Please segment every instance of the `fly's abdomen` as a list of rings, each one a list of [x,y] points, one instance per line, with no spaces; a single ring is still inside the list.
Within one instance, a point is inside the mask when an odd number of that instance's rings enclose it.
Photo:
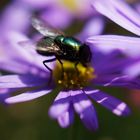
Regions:
[[[84,44],[82,45],[81,45],[79,53],[79,55],[81,63],[85,64],[90,62],[92,58],[92,54],[89,46],[85,44]]]

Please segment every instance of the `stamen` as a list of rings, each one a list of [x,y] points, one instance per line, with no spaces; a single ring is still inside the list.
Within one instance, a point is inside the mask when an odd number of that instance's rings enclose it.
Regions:
[[[90,81],[96,77],[95,73],[94,75],[94,70],[91,66],[85,67],[81,64],[80,63],[77,65],[77,69],[75,69],[75,63],[70,62],[66,61],[63,62],[63,66],[64,72],[62,77],[62,70],[61,66],[59,62],[57,62],[53,72],[53,77],[55,81],[55,83],[63,88],[63,89],[68,90],[73,89],[71,90],[82,89],[90,84]],[[78,69],[78,74],[77,72]]]

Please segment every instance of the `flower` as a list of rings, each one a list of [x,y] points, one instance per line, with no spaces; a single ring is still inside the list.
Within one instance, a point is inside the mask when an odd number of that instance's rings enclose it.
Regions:
[[[63,62],[64,68],[64,73],[63,73],[59,63],[49,63],[48,65],[53,71],[53,76],[52,83],[48,86],[49,75],[50,77],[50,72],[43,66],[42,61],[48,59],[48,58],[40,55],[36,53],[34,46],[30,46],[21,47],[17,42],[27,39],[27,37],[22,34],[18,32],[9,32],[8,41],[3,42],[3,49],[7,50],[7,56],[2,57],[4,58],[0,62],[0,68],[4,70],[8,70],[16,74],[5,75],[0,77],[0,88],[7,89],[7,93],[15,91],[20,91],[21,93],[24,88],[26,92],[19,94],[15,96],[5,98],[5,103],[10,104],[28,101],[41,97],[41,96],[55,93],[53,92],[57,87],[58,94],[49,110],[49,114],[51,118],[56,119],[61,127],[68,127],[73,122],[74,118],[74,112],[76,112],[86,127],[91,130],[96,130],[98,127],[98,123],[95,109],[91,101],[93,100],[100,104],[111,111],[113,113],[119,116],[126,116],[131,112],[125,103],[107,94],[98,87],[106,87],[115,86],[119,87],[140,88],[138,79],[133,79],[124,73],[124,70],[135,62],[140,59],[131,59],[127,57],[123,57],[119,51],[115,51],[111,53],[106,55],[102,53],[95,47],[90,47],[93,54],[91,65],[87,67],[83,67],[82,65],[78,65],[78,70],[79,74],[77,74],[76,70],[73,63],[67,62]],[[6,46],[11,46],[10,48],[6,49]],[[61,74],[65,74],[64,75],[63,79]]]
[[[32,73],[36,73],[36,72],[36,68],[31,69],[29,68],[33,65],[37,66],[36,65],[36,63],[33,64],[33,61],[30,56],[31,55],[26,52],[26,49],[23,49],[16,43],[21,41],[22,40],[27,40],[28,38],[20,34],[15,33],[15,32],[19,32],[29,34],[31,34],[30,29],[30,22],[29,18],[34,12],[38,12],[42,17],[46,19],[47,16],[47,22],[50,23],[56,27],[62,28],[66,28],[71,22],[74,18],[74,14],[70,12],[69,11],[64,5],[58,5],[56,1],[55,0],[51,1],[43,1],[45,0],[37,1],[15,0],[5,7],[1,14],[1,19],[0,23],[1,27],[0,26],[1,31],[0,40],[1,47],[0,48],[0,69],[5,71],[9,71],[13,73],[19,74]],[[84,29],[82,33],[78,34],[77,37],[82,39],[82,40],[91,34],[98,34],[102,32],[103,31],[104,23],[101,17],[97,15],[95,15],[95,17],[90,20],[89,21],[86,26],[87,31]],[[1,94],[0,101],[2,104],[4,99],[10,96],[9,92],[13,92],[10,87],[10,89],[6,90],[5,89],[0,91]],[[46,58],[40,57],[39,56],[39,60],[40,61],[36,60],[41,64],[37,64],[38,66],[41,65],[41,68],[42,69],[46,70],[42,65],[39,61],[43,62],[42,61]],[[91,24],[93,24],[98,27],[95,29],[97,30],[93,30]],[[39,71],[43,73],[39,68],[37,71]],[[26,62],[26,60],[28,62],[28,66]],[[78,18],[78,15],[75,17]],[[3,91],[5,91],[4,93],[3,95]],[[14,30],[14,35],[13,33]],[[34,34],[33,37],[34,39]],[[14,89],[17,90],[19,89]]]
[[[80,64],[77,67],[77,71],[74,67],[74,64],[69,62],[63,62],[64,73],[62,71],[59,62],[46,64],[53,70],[53,75],[51,84],[47,83],[50,79],[50,73],[42,64],[43,60],[49,59],[48,57],[44,57],[39,55],[35,50],[35,46],[31,45],[22,47],[17,43],[24,40],[28,40],[29,39],[20,32],[11,30],[5,32],[0,41],[1,45],[2,54],[0,58],[0,68],[7,71],[11,71],[13,74],[2,76],[0,78],[0,88],[5,90],[4,92],[6,96],[5,98],[3,95],[5,103],[10,104],[21,102],[29,101],[40,97],[47,94],[53,94],[55,89],[55,91],[59,92],[49,110],[49,114],[51,118],[56,119],[61,127],[67,127],[73,123],[74,117],[74,111],[78,114],[83,123],[88,129],[92,130],[96,130],[98,127],[98,123],[95,109],[92,103],[92,99],[111,111],[113,113],[119,116],[127,116],[130,112],[128,106],[123,102],[117,99],[112,96],[107,94],[102,90],[100,90],[100,87],[120,87],[135,88],[140,89],[139,80],[136,76],[134,77],[128,72],[128,68],[132,67],[135,63],[139,62],[139,57],[133,57],[137,52],[128,52],[125,50],[134,50],[129,46],[133,45],[136,46],[140,43],[138,39],[131,40],[129,44],[125,45],[125,38],[118,36],[115,37],[116,38],[117,46],[114,46],[114,40],[114,36],[110,36],[106,37],[102,36],[104,40],[103,44],[98,49],[98,40],[99,40],[98,36],[89,37],[86,42],[89,44],[92,52],[92,59],[91,64],[87,67],[85,67]],[[89,24],[83,31],[83,34],[77,35],[80,38],[86,38],[92,34],[90,32],[94,23]],[[10,97],[9,92],[19,91],[22,93],[15,96]],[[102,28],[102,19],[100,22],[100,17],[97,17],[97,23],[101,23],[98,27],[100,32]],[[104,48],[109,44],[110,48]],[[24,93],[21,92],[24,90]]]

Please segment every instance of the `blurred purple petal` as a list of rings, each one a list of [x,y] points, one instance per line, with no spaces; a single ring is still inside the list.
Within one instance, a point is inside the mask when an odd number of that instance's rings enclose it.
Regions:
[[[43,13],[41,15],[42,19],[43,19],[48,23],[53,26],[53,27],[58,28],[64,29],[69,26],[72,21],[73,18],[71,14],[66,8],[62,7],[59,7],[58,5],[55,7],[56,6],[50,7],[45,11],[43,11]]]
[[[38,98],[47,94],[51,92],[51,90],[41,90],[39,91],[31,91],[24,93],[11,97],[10,97],[6,99],[5,100],[6,103],[10,104],[22,102],[28,101]]]
[[[140,62],[137,62],[133,64],[124,69],[124,73],[127,75],[129,75],[129,77],[134,78],[135,77],[139,77],[140,73]]]
[[[29,72],[29,68],[31,70],[30,68],[32,68],[27,65],[24,65],[22,62],[22,64],[18,62],[8,59],[1,60],[0,58],[0,69],[3,70],[4,70],[16,73],[20,74],[24,74],[28,72]]]
[[[85,91],[86,94],[98,103],[102,105],[106,108],[110,110],[110,111],[116,115],[121,116],[126,116],[130,114],[130,111],[127,105],[123,102],[111,96],[106,94],[107,93],[102,92],[99,90],[88,90],[90,91]]]
[[[67,112],[69,108],[70,104],[70,93],[69,92],[61,91],[57,96],[55,99],[54,103],[53,104],[50,108],[49,111],[49,115],[53,118],[57,118],[59,116],[64,116],[61,114],[65,114],[64,117],[67,113],[68,116],[68,112]]]
[[[98,122],[95,109],[94,108],[92,104],[92,103],[83,92],[84,91],[72,91],[71,94],[73,102],[73,104],[75,111],[79,114],[80,118],[86,127],[91,130],[96,130],[98,127]]]
[[[18,42],[23,40],[27,40],[28,38],[24,35],[19,32],[13,31],[8,31],[10,32],[6,32],[4,35],[4,37],[5,37],[3,42],[2,42],[4,46],[4,48],[2,45],[3,52],[5,51],[6,56],[7,54],[7,58],[8,56],[14,58],[18,58],[19,60],[28,61],[28,62],[32,61],[33,58],[32,57],[29,53],[29,52],[19,46]],[[10,45],[10,50],[9,48]]]
[[[111,35],[101,35],[99,36],[94,36],[87,38],[86,42],[92,46],[97,48],[98,49],[102,52],[106,54],[107,54],[114,50],[119,50],[126,54],[127,55],[133,57],[139,56],[140,54],[140,38],[132,37],[123,36]]]
[[[81,40],[84,41],[86,39],[90,36],[98,35],[102,33],[104,28],[104,22],[103,18],[98,16],[95,16],[91,19],[90,19],[84,27],[84,28],[80,34],[76,36]]]
[[[30,74],[37,75],[43,78],[44,77],[46,77],[47,78],[49,73],[48,72],[48,71],[42,63],[42,61],[37,62],[40,63],[40,66],[42,65],[42,69],[38,67],[39,65],[35,66],[22,61],[20,61],[17,59],[11,60],[13,59],[7,58],[9,59],[3,59],[1,60],[0,58],[0,69],[5,71],[5,70],[9,72],[21,74],[28,74],[26,73]]]
[[[130,65],[135,63],[139,61],[140,59],[138,58],[133,59],[129,57],[129,58],[124,55],[121,51],[115,50],[108,54],[105,54],[100,51],[97,51],[96,49],[96,54],[94,50],[94,54],[92,58],[93,61],[92,64],[95,70],[95,74],[99,76],[98,77],[97,79],[104,79],[104,77],[109,77],[114,75],[115,77],[117,76],[121,76],[119,75],[123,72],[121,71],[126,68]],[[104,66],[104,67],[101,66],[105,65]],[[123,56],[123,60],[122,58]],[[96,63],[97,62],[99,63]],[[111,63],[108,63],[109,62]]]
[[[135,8],[138,12],[139,14],[140,12],[140,3],[139,2],[135,4]]]
[[[106,87],[109,86],[125,86],[127,84],[129,77],[128,75],[120,75],[122,76],[117,76],[114,78],[113,78],[109,81],[104,84],[102,85]]]
[[[107,75],[101,75],[98,77],[102,76],[104,78],[99,78],[95,79],[95,85],[97,86],[101,85],[105,87],[109,86],[113,86],[114,88],[114,86],[119,87],[126,87],[128,85],[130,78],[130,76],[126,75],[112,74],[107,74],[109,75],[105,74]]]
[[[90,17],[91,16],[95,14],[97,12],[93,10],[91,6],[91,4],[92,0],[74,0],[76,8],[74,8],[76,9],[72,11],[73,15],[81,18],[81,19]]]
[[[0,65],[1,63],[0,68],[2,65],[2,69],[4,67],[8,67],[8,65],[17,65],[17,67],[23,67],[23,69],[26,68],[24,69],[32,70],[34,66],[37,71],[39,70],[40,72],[43,71],[45,72],[48,71],[45,67],[42,62],[47,59],[51,59],[49,57],[45,57],[38,54],[35,49],[36,45],[32,43],[29,43],[29,38],[28,38],[23,34],[19,32],[14,31],[10,31],[5,34],[6,39],[4,39],[5,41],[0,42],[2,46],[1,48],[2,54],[0,58]],[[50,66],[48,67],[52,68],[54,67],[54,63],[52,62],[47,64]],[[25,72],[21,69],[22,70],[18,72],[23,73]],[[23,42],[25,43],[20,43]],[[9,48],[10,45],[10,50]],[[19,66],[22,65],[24,66]],[[29,68],[30,66],[30,69]]]
[[[15,43],[16,44],[12,44],[12,42],[8,42],[7,40],[3,41],[0,40],[0,69],[1,69],[12,72],[16,73],[23,74],[30,72],[32,73],[33,72],[34,74],[34,71],[40,71],[40,72],[43,70],[39,69],[39,65],[41,65],[42,64],[42,67],[44,67],[42,63],[41,63],[43,61],[39,60],[41,61],[36,61],[36,56],[37,56],[39,55],[34,56],[36,55],[34,55],[30,54],[27,49],[22,47],[19,45]],[[20,41],[20,36],[19,38],[20,35],[22,39],[26,37],[22,37],[19,33],[19,37],[17,33],[15,36],[15,37],[18,41],[18,37]],[[33,62],[34,61],[36,66],[39,62],[38,68],[32,65],[31,61]],[[14,41],[14,36],[12,36],[13,38]],[[11,35],[13,35],[12,33]]]
[[[23,5],[26,6],[30,6],[30,8],[33,8],[38,9],[47,7],[49,4],[53,4],[54,2],[54,5],[56,0],[15,0],[17,1]]]
[[[93,7],[100,13],[107,17],[119,25],[135,34],[140,35],[140,15],[128,5],[127,4],[127,3],[122,0],[94,0],[92,3]]]
[[[129,68],[130,70],[132,65],[132,67],[138,64],[140,60],[139,58],[133,58],[133,59],[129,57],[129,58],[121,54],[120,51],[114,51],[106,55],[107,54],[102,54],[99,50],[99,52],[94,53],[93,60],[93,64],[92,64],[95,70],[95,74],[97,75],[97,78],[93,79],[93,83],[96,85],[109,86],[118,86],[125,87],[129,85],[130,86],[128,83],[137,75],[139,70],[138,68],[133,71],[129,72]],[[133,84],[133,88],[135,88],[134,86]],[[105,65],[104,66],[104,67],[101,66]],[[136,72],[137,74],[135,74]],[[132,89],[132,86],[131,87]]]
[[[43,79],[36,78],[35,76],[31,75],[8,75],[4,76],[1,76],[0,79],[0,88],[18,88],[31,87],[38,86],[44,83]]]
[[[4,29],[8,31],[9,30],[16,30],[24,32],[26,31],[28,27],[30,22],[29,19],[29,18],[31,14],[28,9],[24,6],[16,2],[14,3],[10,4],[12,5],[7,6],[2,15],[1,20],[1,24],[2,30]]]

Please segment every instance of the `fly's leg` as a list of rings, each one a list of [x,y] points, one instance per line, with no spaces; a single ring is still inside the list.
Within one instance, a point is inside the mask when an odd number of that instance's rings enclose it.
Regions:
[[[50,71],[50,77],[49,75],[48,86],[50,84],[52,80],[52,76],[53,72],[52,69],[47,66],[46,63],[52,62],[56,60],[56,58],[51,58],[53,59],[45,60],[43,62],[44,66]]]
[[[75,65],[75,69],[78,76],[79,78],[79,71],[77,67],[79,63],[80,62],[76,62]]]
[[[63,63],[58,57],[57,59],[61,65],[62,72],[61,75],[62,80],[64,77],[64,72]]]

